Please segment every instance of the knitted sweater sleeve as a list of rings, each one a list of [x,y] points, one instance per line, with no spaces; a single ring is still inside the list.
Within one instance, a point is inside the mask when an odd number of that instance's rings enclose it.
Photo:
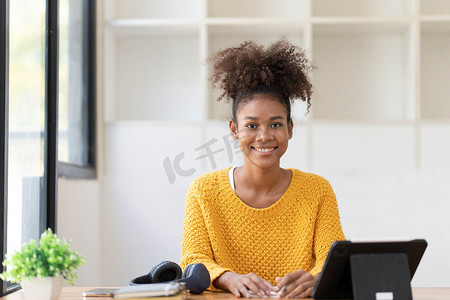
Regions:
[[[333,242],[337,240],[346,240],[342,230],[336,197],[331,187],[325,179],[323,183],[323,193],[319,198],[319,207],[315,226],[314,239],[314,245],[315,263],[314,267],[310,272],[314,275],[320,273],[324,264],[330,247]]]
[[[213,285],[214,280],[216,279],[225,272],[231,270],[222,267],[215,262],[210,239],[207,228],[207,222],[205,219],[205,212],[200,203],[203,197],[207,197],[207,194],[201,186],[201,181],[197,179],[190,186],[187,193],[185,204],[185,211],[183,233],[181,249],[181,258],[180,265],[182,269],[185,269],[187,265],[195,263],[203,263],[209,271],[211,278],[210,290],[216,290]]]

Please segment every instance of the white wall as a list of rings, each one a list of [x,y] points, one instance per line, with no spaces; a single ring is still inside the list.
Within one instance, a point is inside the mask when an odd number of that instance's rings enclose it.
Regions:
[[[196,152],[195,149],[210,141],[213,136],[219,140],[211,147],[215,150],[224,146],[222,137],[229,135],[226,127],[216,128],[214,132],[200,124],[174,124],[155,122],[135,122],[116,123],[108,126],[106,130],[106,171],[103,216],[103,283],[109,285],[125,285],[132,278],[148,272],[153,265],[163,260],[179,261],[179,257],[184,211],[184,198],[189,182],[197,175],[204,173],[208,167],[209,162],[207,158],[195,160],[205,152]],[[171,160],[180,153],[186,154],[179,164],[183,170],[196,169],[190,177],[176,176],[172,185],[163,164],[167,157]],[[226,166],[224,160],[228,161],[228,152],[224,149],[218,156],[220,164],[217,168]]]
[[[102,9],[103,1],[97,1],[97,22],[96,26],[97,30],[96,34],[97,38],[97,67],[96,113],[96,167],[97,179],[93,180],[78,180],[59,178],[58,182],[57,217],[57,232],[58,236],[72,241],[72,248],[86,257],[86,263],[77,269],[78,279],[73,283],[78,286],[101,286],[103,277],[102,262],[103,251],[102,238],[103,235],[102,224],[104,202],[102,180],[104,176],[104,113],[103,100],[104,96],[103,81],[103,58],[102,29],[103,22]]]
[[[427,133],[423,138],[426,157],[422,158],[425,166],[419,171],[414,166],[413,140],[412,127],[405,126],[366,127],[314,125],[315,137],[310,148],[313,155],[311,170],[329,179],[337,194],[343,225],[347,238],[424,238],[428,240],[429,246],[413,282],[416,286],[449,286],[450,260],[445,256],[450,246],[447,230],[450,226],[448,215],[450,208],[450,175],[448,171],[450,164],[450,150],[450,142],[442,138],[450,135],[450,127],[426,128]],[[162,260],[179,260],[185,192],[190,181],[202,173],[232,165],[239,165],[242,160],[240,156],[234,156],[231,164],[222,138],[227,135],[226,123],[217,122],[189,125],[148,122],[118,122],[106,127],[106,174],[104,190],[104,205],[102,209],[102,259],[101,282],[107,285],[124,285],[133,277],[148,272],[150,267]],[[306,170],[308,131],[305,127],[297,127],[283,165],[290,166]],[[190,177],[177,176],[175,182],[171,185],[163,165],[165,157],[173,158],[180,153],[186,153],[180,165],[184,169],[197,169]],[[214,169],[207,158],[196,160],[203,152],[195,150],[215,137],[218,141],[211,146],[213,150],[224,149],[215,156],[218,165]],[[433,152],[433,143],[425,137],[433,135],[440,140],[438,149]],[[427,151],[436,155],[428,155]]]
[[[101,204],[101,199],[100,186],[98,180],[78,180],[58,179],[59,188],[58,193],[57,222],[57,231],[58,237],[63,238],[72,242],[72,248],[86,257],[86,263],[77,270],[78,278],[74,283],[79,286],[91,286],[100,285],[101,278],[103,277],[100,266],[101,258],[101,247],[100,238],[103,234],[100,232]]]
[[[214,122],[192,125],[135,121],[110,124],[106,128],[106,137],[105,179],[98,181],[59,180],[58,226],[60,235],[72,240],[74,248],[86,256],[87,264],[79,269],[79,278],[76,285],[127,285],[131,278],[148,272],[151,266],[163,260],[179,261],[185,193],[190,182],[195,176],[231,165],[241,165],[242,159],[241,154],[233,154],[231,161],[224,141],[228,134],[226,122]],[[411,152],[413,140],[412,126],[388,126],[383,127],[316,124],[310,128],[297,126],[282,165],[319,173],[330,181],[337,195],[343,228],[347,238],[425,238],[429,245],[413,281],[413,286],[450,286],[450,260],[447,254],[450,247],[450,237],[448,233],[450,226],[450,140],[450,125],[427,125],[422,128],[421,169],[414,168],[415,155]],[[171,160],[180,153],[186,154],[179,165],[183,170],[196,169],[188,178],[178,175],[171,185],[163,163],[168,156]],[[212,150],[223,150],[214,156],[217,166],[213,168],[208,158],[196,159],[205,153],[203,149],[197,149],[214,138],[218,141],[211,145]],[[308,130],[314,130],[314,140],[308,139]],[[309,148],[312,165],[307,166]]]

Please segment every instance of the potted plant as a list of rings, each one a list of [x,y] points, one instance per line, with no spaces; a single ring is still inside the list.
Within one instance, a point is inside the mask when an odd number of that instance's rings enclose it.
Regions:
[[[17,251],[11,255],[6,255],[3,265],[7,267],[7,270],[0,274],[2,279],[21,284],[26,298],[29,299],[49,300],[58,299],[64,279],[68,284],[73,284],[73,280],[77,277],[75,272],[76,268],[85,263],[85,258],[75,251],[70,250],[70,242],[60,239],[53,233],[51,229],[48,229],[40,235],[39,244],[32,240],[28,243],[23,244],[20,251]]]

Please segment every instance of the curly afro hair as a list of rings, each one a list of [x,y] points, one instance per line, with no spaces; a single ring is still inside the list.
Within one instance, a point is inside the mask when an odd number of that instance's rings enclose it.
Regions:
[[[208,58],[207,62],[213,66],[213,73],[209,79],[213,87],[222,89],[223,93],[219,96],[218,101],[224,99],[233,102],[232,110],[233,120],[236,120],[236,114],[239,104],[251,100],[255,94],[264,94],[273,96],[286,107],[289,121],[291,118],[290,103],[297,99],[305,100],[309,112],[312,87],[307,75],[314,68],[310,63],[303,50],[283,38],[266,48],[252,41],[247,41],[236,47],[221,50]]]

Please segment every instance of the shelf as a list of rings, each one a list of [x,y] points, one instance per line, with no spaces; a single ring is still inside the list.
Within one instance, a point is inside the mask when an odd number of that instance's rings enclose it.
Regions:
[[[359,0],[312,0],[312,16],[331,17],[363,17],[386,16],[407,16],[412,14],[412,1],[404,0]]]
[[[208,26],[208,32],[212,35],[222,35],[229,34],[242,36],[243,35],[254,35],[258,36],[263,35],[270,35],[279,37],[290,35],[294,35],[303,34],[303,28],[304,30],[303,22],[294,20],[272,19],[263,19],[253,18],[239,19],[222,18],[218,19],[209,19],[205,22]]]
[[[314,25],[313,30],[313,62],[318,68],[314,73],[314,79],[315,93],[312,107],[313,119],[335,119],[387,121],[387,122],[411,120],[415,117],[413,111],[414,100],[411,96],[412,82],[406,71],[412,69],[411,62],[413,53],[409,47],[410,43],[410,29],[404,26],[386,31],[384,27],[375,32],[372,23],[366,28],[361,25],[355,30],[349,30],[347,25]]]
[[[314,30],[314,35],[317,34],[377,34],[375,33],[385,34],[398,33],[403,34],[409,30],[411,18],[380,18],[376,17],[368,18],[319,18],[316,17],[312,19],[312,23]]]
[[[430,15],[426,16],[422,16],[420,17],[420,21],[423,23],[443,22],[450,22],[450,15]]]
[[[450,1],[446,0],[421,0],[420,3],[420,13],[423,15],[450,15]]]
[[[197,19],[202,17],[202,0],[166,0],[162,1],[158,0],[108,0],[105,4],[106,8],[105,11],[105,16],[107,20],[127,18],[154,18],[158,19],[162,18],[175,19],[179,18],[183,19],[187,18],[192,19]]]
[[[450,117],[450,60],[450,22],[439,22],[435,23],[423,23],[421,29],[421,86],[421,115],[422,119],[449,119]]]
[[[306,0],[244,0],[246,1],[238,0],[208,0],[208,17],[217,17],[221,18],[225,17],[232,18],[264,17],[285,18],[301,18],[305,16],[306,10]]]
[[[118,19],[106,22],[106,27],[114,33],[120,35],[158,35],[162,36],[171,35],[185,35],[198,34],[199,26],[200,22],[195,20],[183,19]]]
[[[201,91],[199,47],[198,36],[184,36],[174,37],[154,36],[143,38],[139,36],[128,36],[126,37],[117,37],[115,41],[115,86],[108,87],[115,90],[115,106],[113,119],[120,120],[150,119],[157,120],[177,120],[194,121],[203,120],[205,114]]]
[[[290,19],[257,18],[207,18],[206,22],[210,34],[254,34],[258,35],[265,34],[275,34],[279,36],[290,34],[294,34],[301,33],[304,27],[304,23],[300,20]]]
[[[450,32],[450,15],[449,17],[443,18],[424,19],[421,23],[421,34],[429,34],[442,33],[446,33]]]

